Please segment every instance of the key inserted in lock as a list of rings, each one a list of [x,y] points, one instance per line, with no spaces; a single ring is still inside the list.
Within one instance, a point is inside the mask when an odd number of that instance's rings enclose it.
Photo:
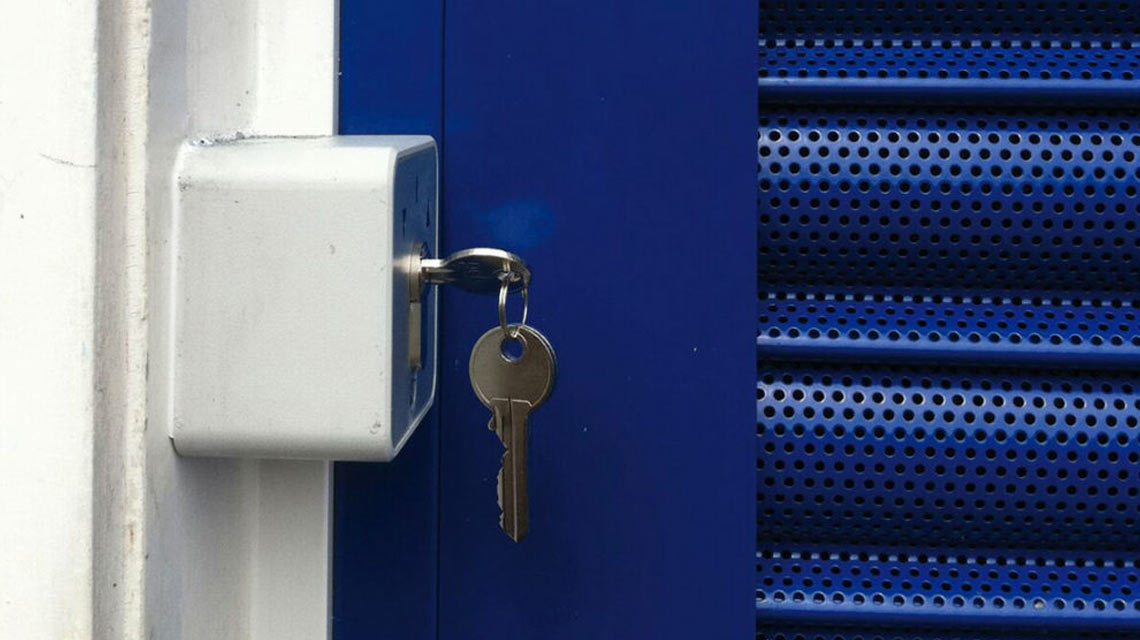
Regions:
[[[426,247],[420,243],[411,253],[409,269],[410,284],[409,332],[409,364],[413,371],[422,367],[422,296],[427,285],[452,284],[466,291],[486,295],[496,295],[501,291],[505,276],[509,293],[517,293],[530,285],[531,271],[523,258],[504,250],[491,248],[472,248],[459,251],[441,259],[426,257]]]

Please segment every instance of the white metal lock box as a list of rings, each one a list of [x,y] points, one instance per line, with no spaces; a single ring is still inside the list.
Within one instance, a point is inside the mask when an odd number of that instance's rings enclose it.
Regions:
[[[437,251],[437,161],[434,140],[425,136],[345,136],[341,137],[251,139],[185,146],[176,171],[172,322],[173,343],[171,436],[178,451],[185,455],[362,460],[391,460],[429,409],[436,387],[436,288],[423,293],[422,308],[412,302],[412,260]]]

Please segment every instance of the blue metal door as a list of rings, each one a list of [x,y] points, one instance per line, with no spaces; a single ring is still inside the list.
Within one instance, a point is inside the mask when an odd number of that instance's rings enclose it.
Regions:
[[[408,637],[743,637],[771,640],[938,640],[1119,639],[1140,637],[1140,320],[1140,111],[1140,15],[1134,2],[777,0],[755,6],[604,6],[600,3],[484,6],[455,2],[391,35],[392,15],[349,1],[345,11],[345,127],[352,132],[426,129],[444,140],[445,245],[499,244],[526,254],[536,265],[535,320],[558,345],[564,366],[557,395],[534,416],[534,535],[522,546],[509,545],[493,527],[494,440],[482,427],[486,414],[465,388],[465,350],[488,321],[485,302],[448,294],[442,335],[445,356],[439,429],[418,435],[416,454],[387,468],[347,466],[338,469],[338,629],[348,638],[375,631],[377,610],[408,626]],[[377,75],[386,46],[440,70],[438,84]],[[375,574],[411,579],[430,569],[439,577],[412,599]],[[412,530],[439,532],[430,540],[387,522],[392,509],[406,509]],[[743,587],[754,622],[739,621]],[[756,142],[744,160],[739,135]],[[747,577],[737,562],[748,545]],[[756,425],[742,439],[739,420]]]
[[[523,254],[534,268],[530,322],[548,335],[558,352],[559,376],[553,396],[532,417],[530,460],[531,531],[518,545],[498,530],[495,479],[501,446],[487,427],[489,413],[473,396],[466,374],[469,350],[478,336],[497,321],[494,301],[454,291],[442,292],[440,381],[436,415],[391,465],[341,464],[336,468],[335,631],[337,638],[741,638],[754,633],[756,216],[755,211],[755,3],[550,1],[541,3],[452,1],[439,3],[344,0],[342,7],[341,132],[348,133],[431,132],[441,143],[443,246],[449,250],[486,244]]]

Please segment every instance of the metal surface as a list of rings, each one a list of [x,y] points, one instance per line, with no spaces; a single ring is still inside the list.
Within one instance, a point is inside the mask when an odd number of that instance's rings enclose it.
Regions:
[[[440,430],[423,425],[393,466],[337,465],[334,619],[337,640],[377,637],[461,639],[503,637],[579,640],[583,638],[743,638],[754,630],[755,480],[755,143],[746,132],[755,130],[757,5],[753,1],[632,3],[554,0],[542,3],[449,1],[443,26],[440,3],[345,0],[341,4],[341,127],[344,132],[415,130],[436,135],[441,145],[441,241],[444,246],[495,246],[525,255],[542,284],[533,290],[531,319],[559,348],[558,396],[541,409],[542,432],[531,443],[531,529],[523,543],[514,544],[495,527],[493,463],[502,446],[481,428],[488,411],[472,394],[465,365],[471,346],[493,320],[485,299],[441,287]],[[717,273],[688,268],[662,270],[662,265],[707,264],[713,246]],[[710,303],[716,305],[715,329],[709,329]]]
[[[755,3],[548,1],[447,2],[446,123],[442,169],[445,189],[444,242],[503,247],[525,256],[541,282],[531,290],[531,318],[559,349],[558,395],[540,410],[541,432],[530,441],[531,533],[518,545],[487,524],[496,514],[488,465],[501,446],[479,428],[488,410],[470,394],[462,361],[488,320],[477,299],[442,289],[446,311],[440,333],[445,351],[440,381],[446,392],[441,454],[440,636],[445,640],[479,637],[548,638],[742,638],[754,627],[754,468],[755,141],[733,133],[755,129]],[[709,247],[717,247],[716,278],[702,269],[662,267],[708,263]]]
[[[946,104],[988,104],[1056,106],[1135,106],[1140,103],[1140,47],[1136,47],[1140,6],[1133,0],[1110,3],[1081,3],[1053,0],[1030,3],[1012,3],[987,0],[967,5],[906,0],[891,3],[889,10],[854,0],[825,0],[813,3],[789,2],[761,2],[758,77],[761,101],[788,104],[829,103]]]
[[[1136,614],[1134,586],[1140,577],[1140,568],[1133,552],[1059,551],[1021,556],[1007,548],[959,550],[955,553],[935,553],[926,545],[911,548],[868,544],[836,545],[806,549],[798,545],[768,544],[757,553],[757,567],[763,577],[756,593],[761,620],[822,625],[868,625],[900,629],[919,627],[984,629],[1007,628],[1014,636],[1040,629],[1053,633],[1134,631]]]
[[[523,308],[521,318],[518,324],[512,328],[507,320],[507,307],[508,295],[510,291],[510,282],[508,278],[509,274],[500,274],[501,281],[498,298],[498,314],[500,326],[504,334],[509,336],[512,339],[518,339],[520,328],[526,325],[529,311],[529,290],[527,286],[523,286],[521,290]]]
[[[939,294],[949,303],[995,295],[1016,298],[1024,305],[1051,305],[1054,299],[1086,301],[1089,306],[1129,306],[1139,297],[1134,286],[1140,279],[1140,227],[1137,223],[1137,194],[1140,189],[1137,155],[1140,144],[1140,116],[1118,113],[903,109],[860,110],[778,109],[761,112],[757,142],[761,288],[764,294],[784,285],[811,290],[847,285],[871,295],[896,294],[895,287],[919,289],[910,293]]]
[[[846,0],[761,3],[757,161],[759,311],[756,336],[757,638],[764,640],[1018,640],[1037,638],[1105,640],[1140,637],[1140,375],[1140,226],[1140,120],[1133,110],[1109,110],[1140,104],[1140,31],[1135,3],[898,2],[887,7]]]
[[[172,228],[170,323],[172,354],[164,374],[170,385],[169,436],[181,456],[387,461],[395,457],[433,405],[436,383],[436,308],[434,291],[419,304],[409,305],[408,254],[416,245],[436,246],[437,149],[429,136],[333,136],[233,141],[225,144],[185,146],[180,153]],[[409,341],[409,325],[429,327],[425,340]],[[423,370],[408,369],[409,362],[422,361]],[[379,202],[376,193],[391,194]]]
[[[797,622],[786,626],[760,629],[755,636],[757,640],[1133,640],[1135,636],[1126,633],[1080,632],[1069,631],[1059,635],[1043,634],[1035,632],[1014,632],[976,626],[968,629],[891,629],[877,628],[873,629],[820,627],[807,622]]]
[[[504,280],[512,293],[525,289],[530,284],[531,274],[530,269],[522,258],[507,251],[491,248],[472,248],[456,252],[443,259],[421,258],[420,266],[425,284],[452,284],[461,289],[474,293],[489,295],[497,295]],[[510,274],[505,280],[502,274]]]
[[[422,243],[417,243],[412,247],[408,257],[408,281],[409,301],[408,324],[408,340],[409,366],[413,371],[421,369],[423,365],[423,354],[422,344],[423,340],[422,311],[425,288],[422,261],[427,252],[427,246]]]
[[[512,340],[501,327],[494,327],[482,335],[472,348],[468,368],[471,386],[482,403],[488,406],[495,399],[508,398],[524,400],[534,408],[546,400],[554,386],[557,367],[555,351],[547,337],[533,327],[525,325],[512,325],[507,329],[512,334],[516,332],[522,347],[521,355],[516,358],[510,357],[503,352],[504,343]]]
[[[414,246],[409,255],[409,365],[414,371],[422,367],[422,307],[421,298],[427,285],[453,284],[469,292],[488,295],[498,293],[498,309],[501,326],[506,330],[506,298],[509,293],[521,291],[524,305],[521,323],[525,325],[528,311],[528,287],[531,277],[530,270],[520,257],[502,250],[490,248],[474,248],[462,250],[442,259],[427,258],[426,246],[421,243]],[[511,337],[516,338],[518,333],[513,333]]]
[[[469,375],[472,387],[481,402],[493,412],[488,427],[498,436],[504,447],[497,482],[498,502],[501,510],[500,527],[516,543],[526,536],[529,530],[529,504],[527,488],[529,414],[548,398],[555,383],[557,366],[555,353],[548,339],[536,329],[524,324],[493,328],[483,335],[473,347],[469,362]],[[504,350],[507,342],[516,340],[521,343],[521,353],[516,357],[509,357]]]
[[[757,338],[758,356],[792,359],[841,361],[848,358],[893,364],[924,363],[1011,365],[1047,367],[1133,369],[1140,365],[1140,323],[1135,301],[1128,294],[1076,297],[1070,292],[1063,297],[1025,296],[1004,291],[982,292],[960,289],[943,291],[896,289],[887,292],[821,287],[802,294],[789,289],[773,290],[761,300]]]

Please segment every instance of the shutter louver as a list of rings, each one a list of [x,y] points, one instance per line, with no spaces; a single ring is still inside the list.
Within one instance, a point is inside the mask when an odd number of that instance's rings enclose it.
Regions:
[[[960,2],[827,0],[761,3],[758,154],[759,284],[757,419],[757,635],[766,640],[946,640],[1111,639],[1140,637],[1140,112],[1140,9],[1133,2]]]

